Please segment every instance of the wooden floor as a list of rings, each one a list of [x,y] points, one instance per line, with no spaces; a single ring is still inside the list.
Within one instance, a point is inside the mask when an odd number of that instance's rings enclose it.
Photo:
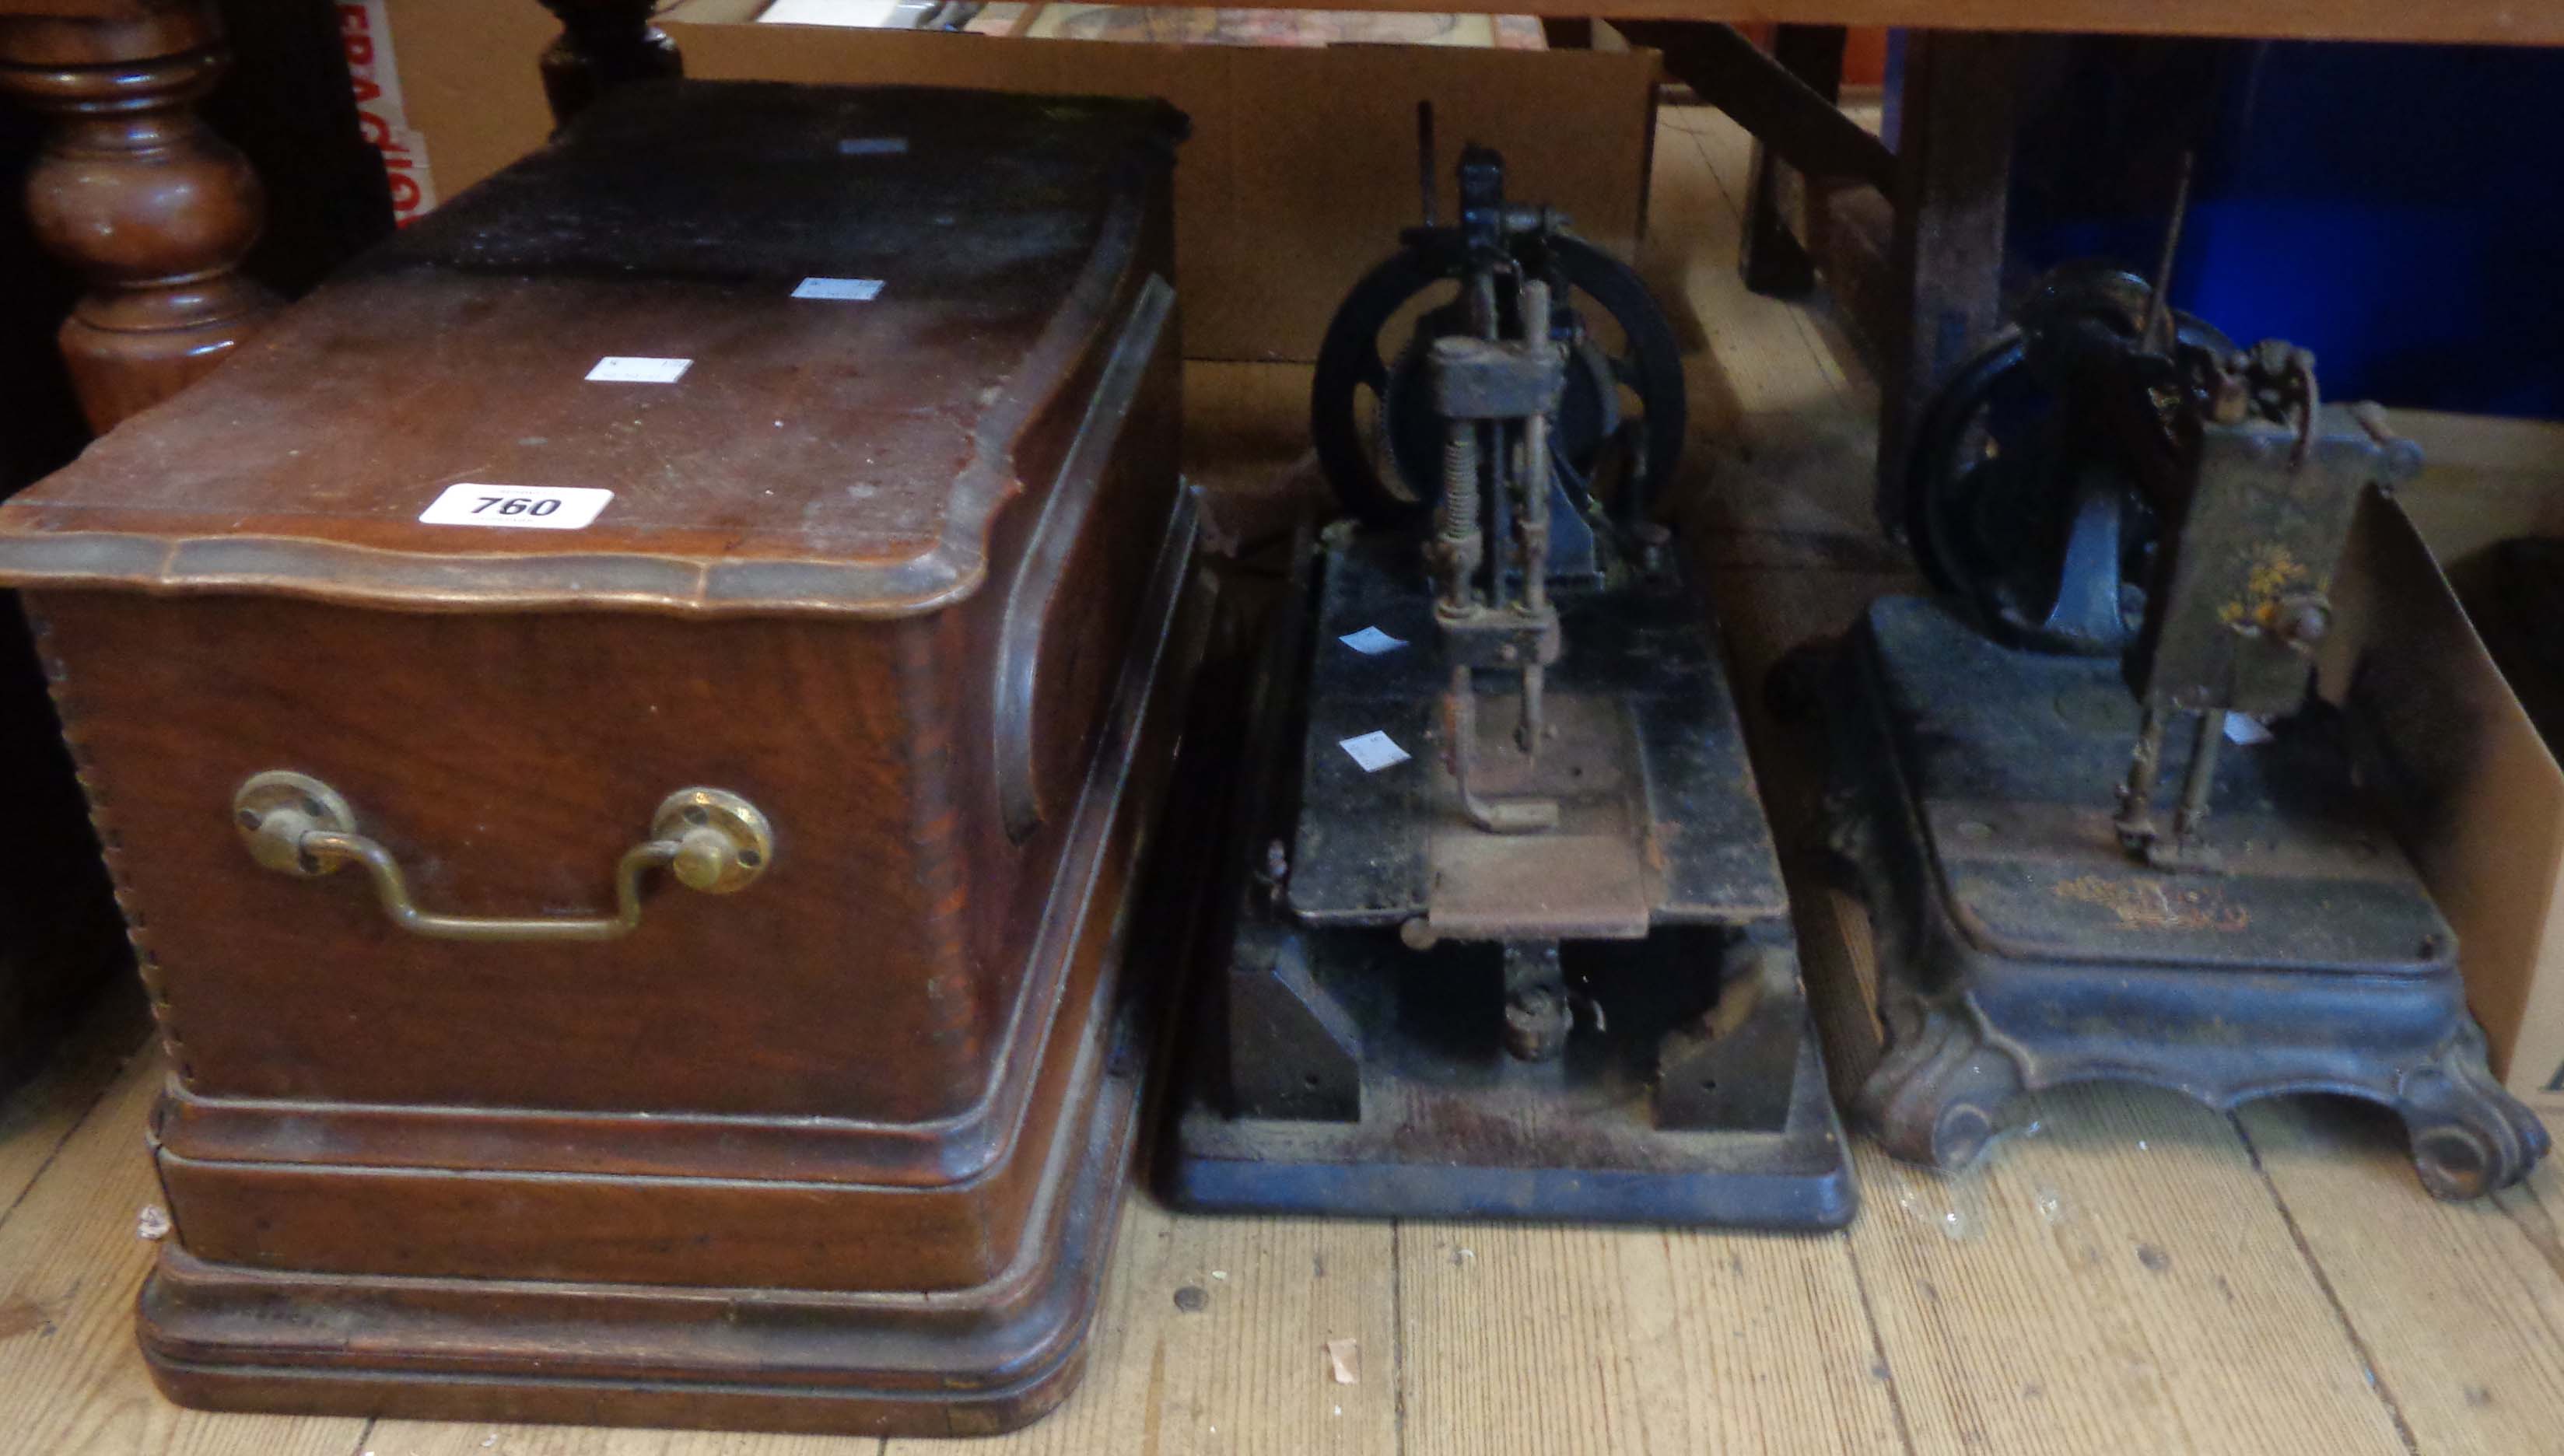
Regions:
[[[2564,1452],[2564,1184],[2551,1164],[2528,1186],[2470,1206],[2436,1204],[2416,1186],[2392,1124],[2340,1105],[2263,1105],[2232,1119],[2156,1093],[2099,1089],[2049,1097],[1980,1171],[1945,1179],[1857,1149],[1863,1212],[1849,1232],[1813,1238],[1484,1225],[1179,1217],[1135,1197],[1084,1387],[1046,1423],[980,1449],[1012,1453],[2252,1453]],[[136,1237],[136,1214],[155,1197],[142,1148],[143,1118],[158,1073],[127,1002],[102,1011],[60,1064],[0,1116],[0,1456],[225,1453],[229,1456],[806,1456],[873,1451],[877,1441],[214,1416],[176,1410],[155,1396],[131,1345],[130,1304],[152,1248]],[[1901,583],[1868,523],[1872,393],[1821,314],[1745,296],[1733,279],[1745,142],[1708,112],[1668,112],[1656,166],[1654,282],[1707,328],[1693,362],[1697,452],[1686,526],[1717,575],[1732,656],[1747,685],[1789,643],[1841,628],[1865,597]],[[1244,366],[1193,370],[1201,478],[1251,485],[1298,449],[1298,374]],[[1802,931],[1839,1081],[1869,1056],[1862,922],[1839,898],[1802,884]],[[1806,845],[1806,765],[1767,730],[1757,747],[1785,842]],[[1348,1342],[1349,1384],[1330,1373],[1331,1342]]]

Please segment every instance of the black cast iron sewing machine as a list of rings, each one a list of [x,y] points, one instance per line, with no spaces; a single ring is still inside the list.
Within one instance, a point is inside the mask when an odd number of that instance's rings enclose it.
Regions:
[[[2272,1093],[2327,1090],[2388,1104],[2406,1122],[2423,1181],[2442,1196],[2466,1196],[2516,1181],[2546,1149],[2545,1131],[2491,1079],[2458,974],[2455,936],[2355,778],[2348,723],[2312,689],[2333,616],[2332,583],[2364,492],[2414,475],[2421,457],[2372,407],[2324,403],[2310,354],[2277,341],[2243,350],[2208,324],[2155,306],[2153,290],[2128,275],[2084,268],[2048,280],[2004,339],[1953,378],[1920,420],[1903,500],[1905,534],[1940,595],[1876,602],[1834,659],[1827,693],[1834,838],[1872,912],[1888,1051],[1860,1094],[1860,1115],[1900,1157],[1955,1167],[1982,1152],[2022,1091],[2081,1080],[2126,1079],[2170,1087],[2221,1108]]]
[[[1255,693],[1228,928],[1218,936],[1167,1173],[1170,1193],[1195,1207],[1830,1227],[1853,1212],[1847,1163],[1807,1014],[1781,877],[1706,612],[1646,503],[1675,467],[1684,434],[1680,359],[1668,325],[1633,273],[1568,233],[1555,213],[1506,202],[1501,158],[1475,146],[1462,154],[1457,225],[1434,226],[1428,159],[1426,223],[1353,291],[1323,343],[1313,393],[1313,443],[1352,519],[1305,551]]]

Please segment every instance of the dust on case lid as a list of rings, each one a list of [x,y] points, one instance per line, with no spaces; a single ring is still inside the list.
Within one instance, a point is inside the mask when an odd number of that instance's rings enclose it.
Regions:
[[[1184,121],[1165,104],[912,89],[666,81],[619,90],[553,141],[352,264],[204,380],[114,431],[0,510],[0,584],[287,594],[411,610],[609,607],[694,613],[796,611],[882,617],[935,609],[977,588],[995,512],[1079,423],[1069,381],[1120,357],[1116,333],[1174,327],[1162,232],[1168,166]],[[691,360],[673,383],[588,379],[603,359]],[[531,503],[499,525],[471,520],[513,498]]]

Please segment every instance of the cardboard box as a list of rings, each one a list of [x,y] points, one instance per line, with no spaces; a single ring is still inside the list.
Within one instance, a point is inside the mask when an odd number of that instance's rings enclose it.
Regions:
[[[2454,587],[2493,543],[2523,534],[2564,534],[2564,426],[2399,411],[2392,426],[2424,447],[2427,469],[2392,502],[2376,501],[2364,512],[2336,586],[2337,619],[2320,675],[2329,693],[2341,685],[2372,746],[2368,772],[2429,888],[2457,933],[2470,1005],[2487,1033],[2493,1070],[2511,1092],[2564,1131],[2564,771],[2495,664]]]
[[[1397,230],[1419,220],[1414,114],[1419,100],[1435,103],[1442,211],[1452,207],[1450,167],[1463,140],[1481,141],[1505,152],[1512,196],[1562,208],[1585,238],[1629,259],[1642,230],[1658,62],[1653,52],[1532,51],[1441,46],[1189,46],[752,24],[765,0],[689,0],[659,17],[695,78],[943,86],[1037,93],[1162,96],[1189,113],[1194,129],[1176,168],[1177,253],[1186,356],[1201,359],[1309,361],[1331,313],[1362,273],[1395,249]],[[394,80],[401,132],[413,182],[449,196],[541,141],[550,129],[534,62],[558,26],[526,0],[353,0],[340,6],[343,25],[364,29],[375,69]]]

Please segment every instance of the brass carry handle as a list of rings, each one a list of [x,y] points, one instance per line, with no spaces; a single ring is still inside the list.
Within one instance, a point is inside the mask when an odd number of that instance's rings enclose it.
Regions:
[[[268,869],[306,879],[328,875],[352,862],[366,867],[386,916],[401,929],[427,937],[475,941],[615,939],[634,931],[642,920],[641,879],[651,869],[667,866],[682,885],[709,894],[731,894],[752,883],[772,862],[771,828],[764,815],[745,798],[725,790],[699,787],[680,790],[660,803],[648,839],[625,852],[616,867],[616,914],[581,918],[465,917],[426,912],[415,903],[398,863],[382,843],[355,832],[355,817],[343,798],[323,782],[303,774],[279,770],[259,773],[244,781],[234,796],[233,819],[253,860]]]

